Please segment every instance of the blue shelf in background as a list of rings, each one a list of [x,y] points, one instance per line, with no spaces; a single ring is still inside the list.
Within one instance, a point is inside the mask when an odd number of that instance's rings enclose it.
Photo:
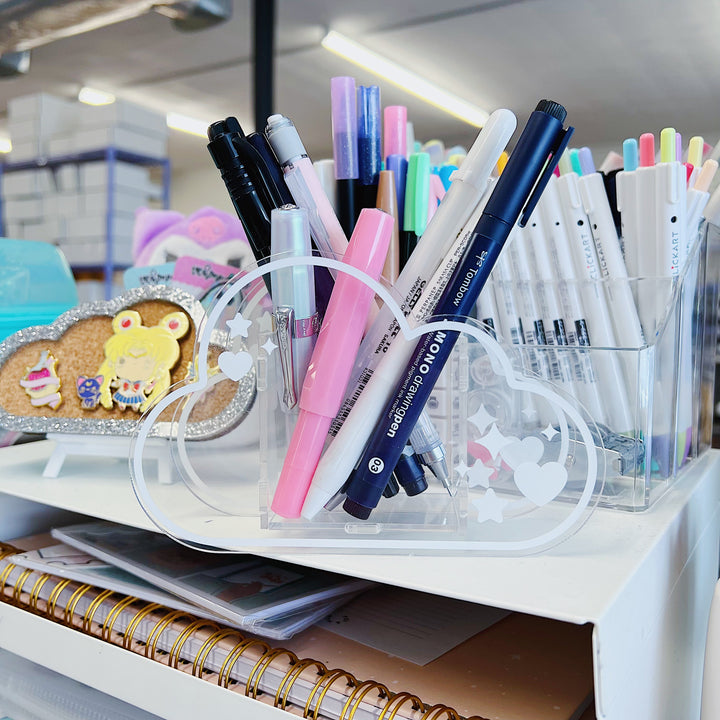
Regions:
[[[162,167],[163,178],[162,183],[163,188],[162,207],[168,210],[170,202],[170,159],[151,157],[112,147],[83,152],[51,157],[40,157],[25,161],[0,163],[0,184],[3,174],[27,170],[54,169],[64,165],[81,164],[98,161],[106,161],[108,165],[108,192],[106,218],[106,262],[101,266],[72,266],[79,270],[99,269],[104,273],[105,294],[106,300],[112,296],[112,286],[113,272],[128,267],[113,261],[113,240],[112,217],[114,213],[115,163],[122,162],[145,166]],[[4,232],[2,191],[0,187],[0,235]]]

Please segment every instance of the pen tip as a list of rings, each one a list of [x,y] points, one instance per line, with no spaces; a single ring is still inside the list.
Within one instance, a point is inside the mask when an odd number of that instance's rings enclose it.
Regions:
[[[534,110],[544,112],[559,120],[563,124],[567,116],[567,110],[560,104],[551,100],[543,99],[538,104]]]

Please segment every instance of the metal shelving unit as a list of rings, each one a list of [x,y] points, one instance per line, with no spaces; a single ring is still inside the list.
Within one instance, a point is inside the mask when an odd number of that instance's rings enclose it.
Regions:
[[[106,253],[105,262],[100,266],[79,266],[84,270],[96,270],[102,272],[105,286],[105,296],[108,300],[112,294],[112,280],[114,271],[125,267],[114,262],[114,235],[113,224],[115,179],[117,162],[122,162],[149,167],[160,167],[162,171],[162,207],[167,210],[170,200],[170,175],[171,167],[169,158],[158,158],[138,154],[112,147],[72,154],[52,157],[41,157],[30,160],[6,163],[0,163],[0,234],[4,233],[2,185],[3,174],[34,169],[49,169],[53,171],[62,166],[73,164],[77,165],[99,161],[106,161],[108,166],[108,182],[105,237],[106,243]]]

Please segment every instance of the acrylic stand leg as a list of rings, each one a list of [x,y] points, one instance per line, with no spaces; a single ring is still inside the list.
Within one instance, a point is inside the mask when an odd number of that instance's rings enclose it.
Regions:
[[[67,456],[92,456],[128,458],[130,453],[130,437],[115,437],[76,435],[56,433],[48,433],[47,438],[54,441],[56,445],[43,471],[43,477],[50,478],[58,477]],[[160,484],[172,484],[172,472],[170,454],[169,441],[162,438],[149,438],[145,443],[144,456],[149,459],[155,459],[158,464],[158,480]]]

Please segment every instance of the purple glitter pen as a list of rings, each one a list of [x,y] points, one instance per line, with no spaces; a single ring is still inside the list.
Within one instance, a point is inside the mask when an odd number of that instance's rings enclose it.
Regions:
[[[331,96],[333,151],[337,184],[338,218],[347,236],[350,237],[354,228],[356,216],[355,209],[355,191],[359,176],[356,96],[355,81],[353,77],[340,76],[331,79]]]

